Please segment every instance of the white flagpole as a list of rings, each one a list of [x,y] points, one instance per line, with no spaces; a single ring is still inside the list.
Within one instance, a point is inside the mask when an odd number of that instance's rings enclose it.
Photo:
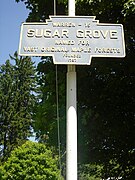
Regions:
[[[66,157],[66,180],[77,180],[77,120],[76,95],[76,72],[75,65],[68,65],[67,74],[67,139],[66,144],[67,142],[66,149],[67,154]],[[71,16],[75,16],[75,0],[69,0],[68,8],[69,6],[69,11],[68,15]]]

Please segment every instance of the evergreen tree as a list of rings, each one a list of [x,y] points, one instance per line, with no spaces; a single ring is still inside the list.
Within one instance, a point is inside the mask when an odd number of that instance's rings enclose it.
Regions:
[[[34,96],[32,92],[34,87],[34,75],[35,71],[34,68],[33,63],[29,57],[19,58],[17,54],[16,52],[13,57],[9,57],[16,62],[13,66],[10,62],[10,60],[7,60],[5,64],[0,67],[0,146],[1,148],[0,155],[2,159],[6,159],[14,148],[15,147],[23,143],[28,137],[31,133],[32,115],[32,109],[34,102]]]

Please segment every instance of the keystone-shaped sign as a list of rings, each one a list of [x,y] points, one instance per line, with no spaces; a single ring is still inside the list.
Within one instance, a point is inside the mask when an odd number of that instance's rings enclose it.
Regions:
[[[21,31],[19,49],[19,55],[24,56],[53,56],[54,64],[67,64],[86,65],[90,65],[92,57],[125,57],[125,48],[123,28],[122,24],[105,24],[101,23],[97,20],[95,20],[95,16],[77,16],[73,17],[67,16],[50,16],[50,19],[47,20],[46,23],[40,22],[42,23],[23,23],[21,27]]]

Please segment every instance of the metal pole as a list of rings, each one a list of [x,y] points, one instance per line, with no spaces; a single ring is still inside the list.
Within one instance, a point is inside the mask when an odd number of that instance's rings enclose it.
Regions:
[[[68,65],[67,74],[67,140],[66,153],[67,151],[66,160],[66,180],[77,180],[77,119],[76,100],[76,74],[75,65]],[[69,16],[75,16],[75,0],[69,0],[69,6],[68,4],[69,10]]]
[[[75,16],[75,0],[68,0],[68,15],[71,16]]]

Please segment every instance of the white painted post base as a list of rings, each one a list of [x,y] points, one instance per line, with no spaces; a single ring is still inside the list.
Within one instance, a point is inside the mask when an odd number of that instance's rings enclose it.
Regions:
[[[66,144],[67,142],[66,149],[67,153],[66,162],[66,180],[77,180],[77,118],[76,101],[76,78],[75,65],[68,65],[67,80],[67,139]]]

